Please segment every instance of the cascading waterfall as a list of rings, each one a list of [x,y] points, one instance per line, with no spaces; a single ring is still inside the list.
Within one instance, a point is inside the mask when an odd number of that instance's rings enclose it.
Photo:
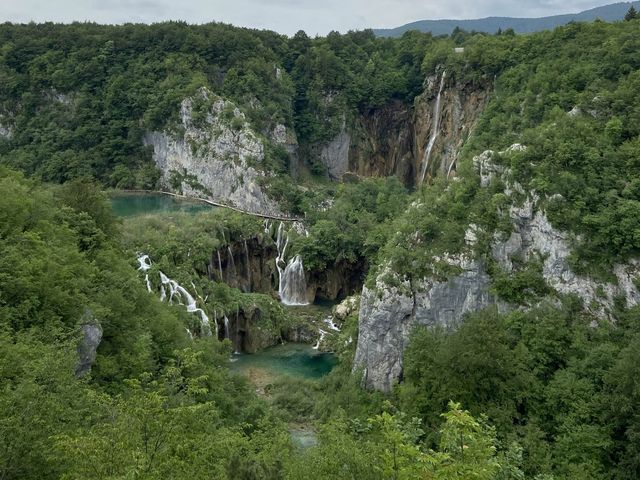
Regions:
[[[318,350],[320,346],[320,345],[327,333],[327,332],[321,329],[319,329],[320,336],[318,339],[316,344],[312,347],[314,350]]]
[[[302,259],[300,255],[296,255],[289,262],[284,270],[280,275],[279,293],[283,304],[290,305],[306,305],[309,303],[306,299],[306,279]]]
[[[152,293],[152,289],[150,279],[148,274],[145,275],[145,280],[148,292],[151,293]]]
[[[234,286],[237,279],[237,272],[233,255],[231,248],[228,245],[227,250],[228,255],[227,264],[227,283]]]
[[[226,339],[230,339],[230,331],[229,320],[225,313],[224,318],[224,324],[225,334],[224,338]]]
[[[244,240],[244,244],[245,264],[246,268],[247,284],[248,284],[247,291],[251,293],[251,270],[249,260],[249,255],[247,243],[246,239]]]
[[[217,312],[215,308],[214,311],[214,322],[216,339],[218,338],[219,334],[219,330],[217,318]]]
[[[330,315],[325,317],[322,321],[329,329],[340,333],[340,329],[333,321],[333,317],[334,316]],[[319,327],[319,337],[316,343],[312,349],[318,350],[321,343],[329,332]]]
[[[224,281],[223,278],[223,273],[222,269],[221,258],[219,250],[217,252],[218,261],[218,265],[220,277],[220,282]]]
[[[169,291],[169,303],[173,303],[174,296],[180,305],[186,305],[187,312],[198,314],[201,321],[201,330],[203,335],[207,336],[211,336],[211,331],[209,319],[204,310],[197,307],[196,301],[192,295],[183,287],[175,281],[166,276],[163,272],[159,271],[160,280],[161,284],[160,289],[160,300],[163,301],[167,298],[166,287]],[[150,259],[148,255],[142,255],[137,258],[140,264],[139,270],[146,271],[151,268]],[[145,278],[149,292],[152,292],[151,284],[147,273]]]
[[[453,159],[448,169],[446,178],[448,179],[455,164],[456,164],[456,160],[454,159]]]
[[[440,113],[441,96],[445,81],[446,71],[443,71],[433,113],[434,121],[429,141],[424,155],[420,183],[423,184],[429,164],[429,160],[434,146],[439,134]]]
[[[306,298],[306,278],[304,272],[303,262],[300,255],[294,256],[287,264],[285,258],[289,239],[287,234],[284,230],[284,224],[281,222],[278,227],[276,239],[277,256],[275,260],[279,278],[279,293],[282,303],[286,305],[306,305],[309,303]]]
[[[140,265],[138,269],[138,270],[146,272],[147,271],[151,268],[150,259],[148,255],[144,254],[140,254],[137,259]]]

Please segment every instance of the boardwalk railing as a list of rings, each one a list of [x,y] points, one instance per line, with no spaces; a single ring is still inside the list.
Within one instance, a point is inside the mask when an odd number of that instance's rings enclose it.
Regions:
[[[214,206],[229,209],[241,213],[254,216],[261,218],[292,222],[303,222],[305,218],[286,215],[281,215],[257,212],[249,211],[230,205],[210,200],[205,198],[189,196],[178,194],[172,192],[152,190],[145,190],[140,189],[136,190],[117,190],[117,192],[128,193],[148,193],[161,194],[183,199],[199,201]]]

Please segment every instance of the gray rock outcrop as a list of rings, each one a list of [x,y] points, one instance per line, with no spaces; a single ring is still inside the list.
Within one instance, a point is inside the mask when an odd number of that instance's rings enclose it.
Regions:
[[[13,135],[13,129],[7,116],[0,114],[0,137],[5,139],[10,140]]]
[[[473,250],[478,238],[478,226],[471,224],[465,233],[466,254],[428,258],[424,261],[435,263],[444,261],[458,268],[462,272],[444,280],[424,278],[410,285],[397,274],[386,269],[377,279],[375,289],[363,288],[359,319],[359,336],[353,370],[363,369],[363,382],[368,387],[388,392],[402,375],[403,352],[413,328],[417,325],[436,326],[453,329],[462,321],[465,314],[496,305],[501,312],[511,307],[495,298],[491,292],[491,279],[480,261],[474,259]],[[637,287],[637,280],[640,276],[640,261],[634,259],[627,263],[614,265],[613,271],[618,283],[607,282],[573,273],[569,261],[572,243],[579,242],[580,238],[554,228],[539,204],[541,198],[534,192],[525,192],[522,186],[510,179],[511,171],[492,162],[493,152],[488,151],[474,158],[482,187],[488,186],[497,177],[505,184],[505,195],[513,200],[508,212],[513,228],[509,235],[496,234],[491,245],[491,257],[506,273],[514,272],[529,261],[539,261],[542,265],[542,276],[549,287],[559,294],[572,294],[580,298],[586,311],[603,320],[611,320],[616,298],[623,298],[627,307],[640,305],[640,293]],[[515,145],[501,154],[510,154],[525,149],[520,145]],[[395,282],[385,281],[390,275],[395,276]],[[518,205],[516,199],[525,196],[525,200]]]
[[[259,167],[264,159],[264,144],[246,120],[244,114],[230,102],[202,87],[195,96],[184,100],[181,105],[180,115],[182,135],[168,132],[150,132],[145,135],[144,143],[153,147],[153,159],[162,173],[162,183],[165,188],[191,196],[201,197],[238,208],[249,212],[276,215],[281,214],[278,204],[267,196],[261,185],[267,175]]]
[[[390,287],[382,280],[389,272],[379,275],[375,289],[363,288],[359,317],[359,333],[354,368],[363,368],[363,383],[369,388],[385,391],[390,391],[394,384],[401,377],[403,365],[403,352],[412,331],[417,325],[434,326],[441,326],[445,328],[455,328],[466,313],[477,311],[499,303],[490,291],[490,278],[481,263],[462,257],[452,260],[462,269],[461,273],[447,280],[437,281],[430,279],[422,280],[412,287],[405,280],[400,288]]]
[[[344,121],[343,122],[342,129],[338,135],[330,142],[322,148],[320,155],[322,163],[326,166],[329,177],[334,180],[340,180],[343,174],[349,170],[349,150],[351,142],[351,135],[346,131]]]
[[[94,317],[91,311],[87,309],[83,317],[83,323],[80,330],[80,339],[77,347],[78,361],[76,365],[75,373],[76,377],[81,377],[87,374],[90,370],[95,361],[98,347],[101,341],[103,333],[103,329],[99,323]]]
[[[423,93],[415,98],[413,108],[398,100],[390,102],[383,106],[363,112],[344,112],[340,131],[326,143],[312,146],[308,151],[311,157],[318,158],[326,168],[330,178],[340,181],[344,177],[385,177],[396,175],[407,187],[419,184],[422,165],[433,128],[438,123],[439,134],[433,148],[426,177],[431,178],[438,175],[448,176],[456,171],[456,163],[459,152],[472,131],[488,100],[491,86],[489,81],[472,84],[458,82],[454,79],[447,78],[442,91],[439,113],[439,123],[435,121],[434,110],[441,79],[440,74],[428,77],[425,81]],[[327,102],[335,101],[335,94],[327,97]]]

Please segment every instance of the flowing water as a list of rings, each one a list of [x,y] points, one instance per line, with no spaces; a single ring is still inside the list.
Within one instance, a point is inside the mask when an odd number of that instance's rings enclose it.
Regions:
[[[150,193],[115,193],[110,196],[111,205],[115,214],[120,217],[133,217],[148,214],[162,214],[178,212],[184,212],[194,214],[203,211],[209,210],[216,207],[200,202],[177,198],[169,195]]]
[[[434,146],[439,134],[439,127],[441,114],[440,110],[441,100],[441,96],[444,85],[446,75],[446,71],[443,71],[434,109],[433,116],[434,120],[429,141],[424,156],[420,184],[424,183],[424,181],[428,167],[431,154]]]
[[[278,227],[276,239],[277,256],[275,260],[279,278],[279,287],[278,291],[282,303],[286,305],[305,305],[309,304],[306,290],[307,287],[302,258],[299,254],[291,258],[287,264],[286,259],[286,253],[289,242],[289,235],[284,229],[284,224],[281,222]],[[265,221],[265,231],[269,231],[269,223]]]

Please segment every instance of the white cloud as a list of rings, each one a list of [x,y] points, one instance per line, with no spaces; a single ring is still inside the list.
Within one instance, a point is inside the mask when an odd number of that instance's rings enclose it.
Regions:
[[[0,0],[0,21],[27,22],[55,21],[62,22],[91,20],[101,23],[143,22],[148,23],[167,20],[184,20],[191,23],[204,23],[212,21],[221,21],[241,26],[270,29],[291,35],[301,28],[311,35],[319,34],[323,35],[332,30],[344,31],[355,29],[398,26],[414,21],[426,19],[449,18],[458,19],[491,16],[540,16],[564,13],[571,13],[608,3],[601,0],[532,0],[527,1],[505,0],[451,0],[446,2],[429,0],[199,0],[104,0]]]

